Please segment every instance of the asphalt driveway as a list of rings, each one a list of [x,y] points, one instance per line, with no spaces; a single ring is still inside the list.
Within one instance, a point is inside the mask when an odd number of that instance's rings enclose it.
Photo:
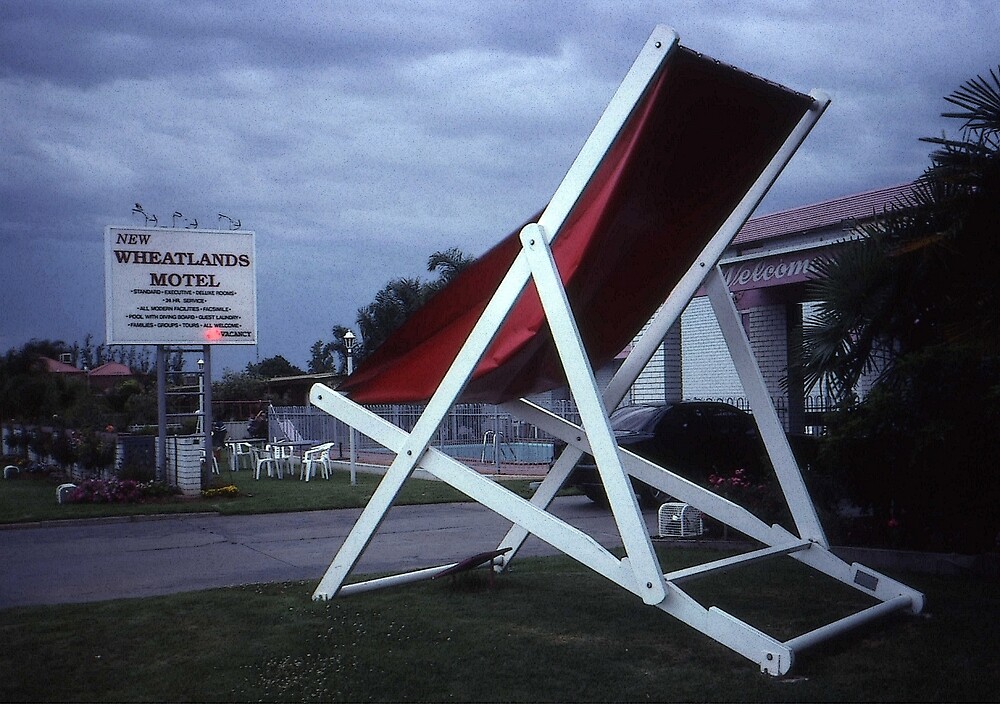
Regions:
[[[0,608],[153,596],[192,590],[270,582],[320,578],[360,513],[360,509],[238,516],[208,514],[159,516],[34,524],[0,528]],[[416,569],[456,561],[496,546],[510,526],[509,522],[476,503],[394,506],[357,567],[358,573]],[[585,531],[607,548],[622,545],[610,513],[578,495],[554,500],[552,510],[560,518]],[[558,551],[532,537],[521,552],[526,555],[554,554]],[[650,533],[656,532],[655,511],[645,513]]]

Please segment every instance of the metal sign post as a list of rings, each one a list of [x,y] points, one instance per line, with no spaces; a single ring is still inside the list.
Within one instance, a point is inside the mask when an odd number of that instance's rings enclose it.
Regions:
[[[204,463],[211,472],[214,459],[212,440],[211,345],[256,345],[257,337],[255,233],[251,231],[159,228],[136,228],[125,226],[107,226],[105,230],[105,282],[106,344],[155,345],[157,349],[158,415],[157,478],[166,480],[166,448],[167,422],[170,417],[193,415],[190,410],[180,413],[167,411],[167,380],[168,350],[199,353],[203,364],[199,369],[198,420],[204,439]]]

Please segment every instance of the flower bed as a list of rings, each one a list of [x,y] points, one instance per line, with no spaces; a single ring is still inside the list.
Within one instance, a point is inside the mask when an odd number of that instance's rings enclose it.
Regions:
[[[228,497],[233,497],[238,496],[239,492],[238,488],[234,485],[231,484],[226,486],[207,489],[201,491],[201,495],[205,498]]]
[[[66,503],[139,503],[149,498],[161,497],[175,493],[174,489],[161,482],[139,482],[127,479],[123,480],[114,477],[109,479],[89,479],[82,482],[67,496]]]

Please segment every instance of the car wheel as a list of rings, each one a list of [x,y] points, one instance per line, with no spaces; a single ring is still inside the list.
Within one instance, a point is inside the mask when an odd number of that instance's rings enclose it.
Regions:
[[[599,506],[606,508],[610,508],[610,503],[606,493],[602,486],[598,485],[589,486],[582,488],[587,498]]]
[[[651,486],[643,484],[639,494],[639,498],[642,505],[647,508],[658,508],[663,504],[672,500],[672,496],[661,490]]]

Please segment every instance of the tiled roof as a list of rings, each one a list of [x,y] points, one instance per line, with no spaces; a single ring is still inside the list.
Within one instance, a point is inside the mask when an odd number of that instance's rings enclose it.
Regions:
[[[131,376],[132,373],[128,366],[117,362],[108,362],[94,368],[90,373],[91,377],[110,376]]]
[[[736,235],[732,244],[737,245],[834,226],[850,220],[863,220],[891,209],[900,203],[900,199],[911,192],[914,184],[906,183],[791,209],[750,219]]]
[[[83,371],[71,365],[63,363],[57,360],[47,357],[41,356],[39,359],[44,367],[46,372],[53,373],[78,374],[83,374]]]

